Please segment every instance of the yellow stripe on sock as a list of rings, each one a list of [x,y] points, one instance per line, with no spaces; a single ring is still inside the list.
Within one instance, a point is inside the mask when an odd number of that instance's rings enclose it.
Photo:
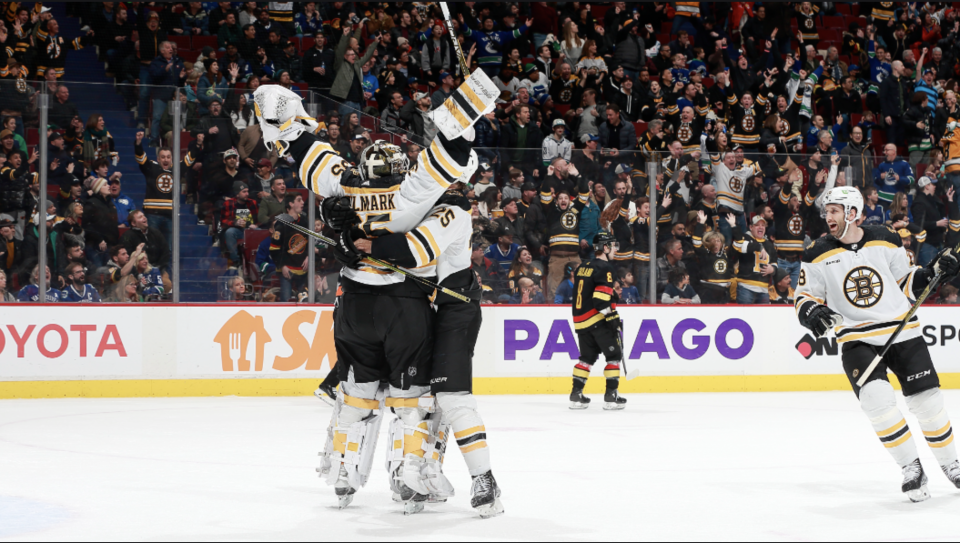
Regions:
[[[904,436],[897,440],[893,442],[884,444],[885,448],[894,448],[902,444],[911,439],[912,435],[909,431]]]
[[[886,430],[876,432],[878,436],[882,438],[893,434],[902,429],[905,424],[905,419],[901,419],[901,420],[891,427]]]
[[[458,440],[476,433],[485,432],[485,426],[476,426],[460,432],[455,432],[455,439],[459,439]]]
[[[461,453],[466,454],[482,448],[486,448],[487,446],[485,441],[480,441],[470,445],[466,447],[461,447]]]
[[[938,430],[931,432],[924,431],[922,435],[929,437],[936,437],[946,433],[946,431],[950,429],[951,423],[948,421],[946,425],[942,428]]]
[[[954,435],[951,435],[948,439],[942,442],[938,443],[928,443],[928,445],[932,448],[941,448],[945,447],[953,442],[954,438]]]

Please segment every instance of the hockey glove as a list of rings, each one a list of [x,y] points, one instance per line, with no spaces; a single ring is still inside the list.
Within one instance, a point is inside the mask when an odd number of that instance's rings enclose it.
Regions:
[[[842,317],[837,313],[826,306],[818,304],[814,305],[810,304],[813,306],[800,315],[800,324],[812,331],[816,338],[820,338],[832,327],[836,326],[842,322]]]
[[[359,269],[361,261],[365,255],[356,248],[354,244],[354,237],[364,237],[362,232],[358,229],[352,229],[340,233],[337,239],[337,245],[332,248],[333,253],[336,260],[346,267],[353,269]]]
[[[335,232],[340,233],[360,223],[360,218],[352,208],[348,197],[330,197],[323,200],[320,205],[320,220],[326,225],[331,227]]]
[[[934,274],[942,274],[941,282],[949,282],[960,273],[960,261],[954,253],[952,249],[944,249],[933,262],[932,267]]]

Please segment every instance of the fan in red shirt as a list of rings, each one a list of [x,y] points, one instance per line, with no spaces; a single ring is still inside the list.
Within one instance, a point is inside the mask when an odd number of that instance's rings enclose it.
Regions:
[[[244,231],[248,229],[257,229],[255,219],[258,214],[258,207],[255,201],[249,197],[249,188],[244,182],[236,182],[233,186],[235,197],[225,200],[221,214],[220,226],[221,240],[221,251],[228,253],[229,267],[233,268],[237,267],[240,260],[238,245],[244,238]]]

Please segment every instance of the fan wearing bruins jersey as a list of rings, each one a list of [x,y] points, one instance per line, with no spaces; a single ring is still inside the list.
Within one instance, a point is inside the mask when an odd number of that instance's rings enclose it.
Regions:
[[[774,224],[772,237],[778,254],[778,266],[788,271],[791,275],[791,285],[795,290],[799,277],[801,256],[804,248],[804,241],[808,231],[808,217],[815,208],[815,200],[809,192],[802,200],[790,192],[789,188],[801,175],[800,168],[795,168],[789,177],[789,181],[779,192],[777,197],[773,200]],[[830,174],[835,178],[837,174],[837,166],[833,165]],[[835,155],[831,158],[835,163],[840,161],[839,155]]]
[[[898,234],[883,226],[861,226],[864,202],[858,190],[845,187],[832,188],[824,197],[825,217],[831,235],[819,239],[805,251],[795,304],[799,322],[820,338],[832,327],[842,348],[843,368],[881,443],[901,467],[904,477],[901,489],[913,502],[922,501],[930,497],[925,476],[911,431],[897,405],[894,390],[888,381],[888,370],[897,376],[910,411],[918,418],[922,434],[944,473],[954,485],[960,488],[960,464],[957,460],[952,427],[939,387],[939,379],[926,344],[920,334],[921,325],[917,315],[911,318],[875,370],[867,376],[861,389],[857,383],[909,312],[916,297],[938,273],[946,283],[960,272],[960,263],[950,249],[941,252],[933,263],[925,268],[911,267]]]
[[[706,98],[701,92],[696,95],[696,107],[686,106],[681,109],[675,104],[668,107],[667,112],[668,119],[674,127],[675,139],[681,142],[684,154],[690,154],[700,149],[701,137],[704,131],[706,116],[710,110]]]
[[[151,220],[151,225],[159,228],[169,240],[172,235],[172,226],[171,222],[173,207],[173,194],[174,184],[172,168],[173,164],[173,157],[172,150],[167,147],[160,147],[157,151],[157,161],[149,160],[142,144],[144,132],[138,131],[135,136],[135,159],[146,181],[143,211]],[[189,151],[180,164],[184,172],[195,162]],[[166,230],[156,225],[165,222]]]
[[[620,410],[625,407],[626,399],[619,396],[618,392],[620,369],[623,354],[620,337],[622,326],[616,307],[619,298],[613,289],[616,272],[609,258],[620,248],[613,234],[601,231],[594,238],[593,242],[596,258],[579,266],[574,273],[574,292],[572,308],[574,327],[577,333],[580,356],[573,373],[573,388],[570,398],[570,409],[587,409],[591,400],[584,395],[583,390],[593,365],[602,353],[605,358],[604,374],[606,381],[604,410]]]
[[[44,25],[41,21],[41,26],[36,35],[38,52],[36,62],[36,76],[42,79],[48,70],[53,71],[58,79],[63,78],[67,49],[79,50],[94,44],[93,31],[89,29],[86,36],[76,38],[71,41],[65,41],[63,37],[59,35],[59,25],[55,19],[51,19]]]
[[[547,233],[550,252],[548,275],[548,292],[555,292],[557,287],[562,281],[564,276],[563,271],[566,264],[571,262],[576,265],[580,263],[579,254],[580,247],[579,230],[580,214],[586,205],[590,195],[588,181],[585,176],[579,175],[578,180],[578,194],[575,198],[564,189],[554,196],[550,197],[544,205],[544,209],[548,224]]]
[[[725,86],[724,90],[727,97],[727,103],[730,109],[730,119],[732,126],[732,133],[730,137],[730,146],[738,144],[746,151],[753,152],[759,152],[762,120],[765,116],[765,111],[768,101],[765,95],[767,91],[772,85],[772,76],[767,76],[766,81],[754,99],[754,94],[749,91],[743,93],[739,100],[734,91],[729,76],[722,77]]]
[[[767,225],[765,219],[759,215],[755,215],[752,219],[749,233],[744,234],[738,228],[734,229],[733,244],[734,251],[739,254],[737,280],[737,304],[769,303],[769,293],[770,277],[775,273],[778,262],[778,253],[773,241],[765,238]]]
[[[429,393],[435,397],[441,414],[440,421],[404,421],[427,425],[435,454],[425,454],[424,440],[419,433],[404,434],[405,476],[408,486],[422,496],[441,498],[452,496],[454,490],[441,472],[446,439],[452,431],[473,480],[471,504],[483,518],[499,515],[505,511],[499,499],[500,492],[492,473],[485,427],[472,394],[472,358],[482,322],[480,303],[482,290],[471,267],[471,240],[473,232],[469,201],[462,196],[463,184],[457,182],[414,230],[405,234],[391,234],[371,240],[357,240],[356,245],[359,250],[409,269],[420,275],[437,277],[438,284],[470,297],[469,304],[436,290],[430,297],[436,312],[433,331],[434,342],[432,359],[421,361],[429,365],[417,373],[429,381]]]
[[[707,232],[708,214],[701,210],[697,212],[697,223],[692,240],[699,267],[700,285],[697,289],[703,304],[725,304],[730,302],[730,287],[735,277],[735,260],[728,252],[730,245],[719,231],[715,230]],[[730,227],[735,229],[735,221],[731,221]],[[728,218],[733,219],[732,215],[728,214]]]
[[[649,123],[645,132],[638,137],[634,155],[634,162],[631,177],[638,194],[644,194],[647,189],[647,162],[660,162],[668,154],[666,142],[663,138],[663,120],[655,119]]]

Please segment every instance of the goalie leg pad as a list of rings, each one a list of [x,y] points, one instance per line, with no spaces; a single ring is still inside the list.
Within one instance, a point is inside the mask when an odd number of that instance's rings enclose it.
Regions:
[[[419,479],[419,472],[424,460],[433,450],[427,417],[434,411],[434,398],[429,395],[429,387],[412,387],[406,391],[390,386],[389,396],[385,401],[385,407],[391,408],[398,417],[390,425],[390,447],[387,454],[386,467],[391,477],[391,487],[393,491],[399,493],[403,499],[408,499],[409,492],[404,486],[422,495],[430,494],[427,490],[417,483]]]
[[[428,114],[446,138],[452,140],[459,137],[472,128],[473,124],[483,115],[493,110],[496,106],[496,99],[500,96],[500,91],[496,84],[481,70],[477,70],[439,107]]]
[[[894,390],[888,381],[880,380],[873,380],[866,384],[860,391],[860,399],[861,407],[873,426],[876,433],[881,442],[898,464],[903,467],[908,465],[918,458],[918,453],[909,428],[902,414],[896,405],[896,399]]]
[[[491,470],[489,449],[487,445],[485,426],[477,410],[477,404],[473,395],[467,392],[456,392],[454,393],[438,393],[437,399],[442,415],[442,423],[450,426],[467,465],[471,476],[481,475]]]
[[[941,466],[947,466],[957,461],[957,456],[951,422],[943,401],[943,396],[939,388],[933,388],[905,398],[910,412],[917,417],[928,445]]]
[[[354,384],[352,377],[341,385],[341,390],[334,413],[334,421],[329,431],[324,463],[328,484],[335,484],[340,476],[341,467],[345,471],[350,487],[357,490],[366,484],[371,470],[382,417],[382,403],[384,395],[378,382],[359,384]]]

